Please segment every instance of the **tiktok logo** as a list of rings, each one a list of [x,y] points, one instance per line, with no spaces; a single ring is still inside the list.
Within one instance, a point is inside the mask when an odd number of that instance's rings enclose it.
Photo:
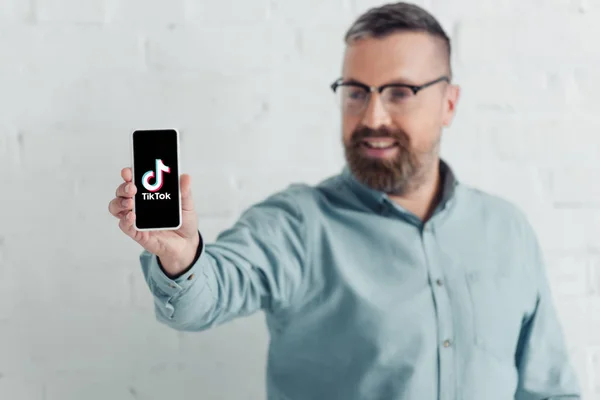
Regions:
[[[161,159],[156,159],[156,175],[154,170],[150,170],[143,175],[142,180],[143,187],[150,192],[156,192],[162,188],[164,181],[163,177],[163,173],[170,173],[170,168],[163,163]],[[163,199],[170,199],[170,193],[165,194],[153,193],[143,193],[144,200]],[[151,178],[155,178],[154,184],[150,184],[149,182]]]

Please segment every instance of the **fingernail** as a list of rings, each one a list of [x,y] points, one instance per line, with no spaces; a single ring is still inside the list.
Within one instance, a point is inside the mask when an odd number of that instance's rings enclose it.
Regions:
[[[127,200],[125,199],[123,200],[122,201],[122,206],[126,206],[127,204]]]
[[[130,189],[130,185],[126,185],[125,188],[125,192],[128,193],[129,193]]]

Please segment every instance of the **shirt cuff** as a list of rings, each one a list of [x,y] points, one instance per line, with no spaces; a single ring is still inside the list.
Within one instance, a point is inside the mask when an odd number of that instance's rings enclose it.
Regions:
[[[170,296],[174,296],[185,290],[193,284],[198,274],[199,260],[204,251],[204,242],[200,233],[198,232],[200,240],[195,257],[193,261],[186,271],[186,272],[173,279],[167,276],[161,265],[157,255],[152,254],[150,273],[150,275],[156,286],[162,291]]]

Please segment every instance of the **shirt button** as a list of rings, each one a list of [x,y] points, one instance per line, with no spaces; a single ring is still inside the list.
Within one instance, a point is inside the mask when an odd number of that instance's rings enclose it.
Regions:
[[[194,278],[194,274],[192,273],[188,278],[188,280],[192,280]]]
[[[450,347],[451,343],[451,341],[449,340],[445,340],[443,344],[445,348],[446,348]]]
[[[443,284],[442,280],[441,279],[437,279],[436,284],[437,282],[437,285],[441,287]]]
[[[173,284],[169,284],[169,287],[173,288],[177,287]]]

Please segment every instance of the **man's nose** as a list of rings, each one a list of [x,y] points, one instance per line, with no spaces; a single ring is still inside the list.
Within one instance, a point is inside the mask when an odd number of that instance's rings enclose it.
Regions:
[[[384,104],[381,97],[378,93],[374,92],[369,98],[364,113],[362,123],[367,127],[372,129],[376,129],[382,126],[388,126],[391,121],[391,117]]]

